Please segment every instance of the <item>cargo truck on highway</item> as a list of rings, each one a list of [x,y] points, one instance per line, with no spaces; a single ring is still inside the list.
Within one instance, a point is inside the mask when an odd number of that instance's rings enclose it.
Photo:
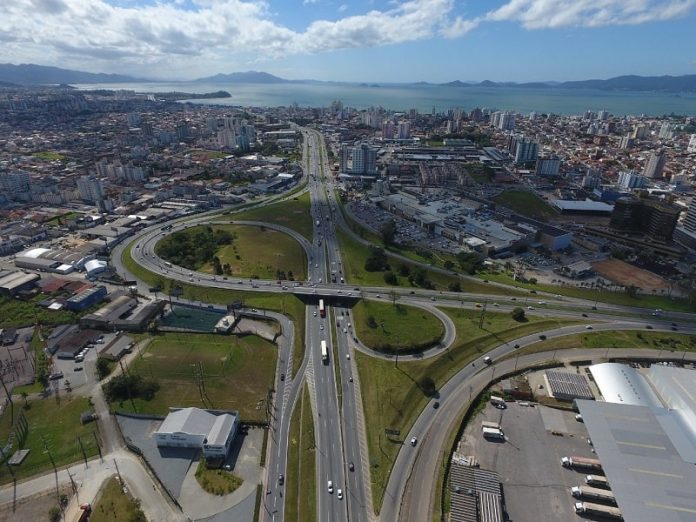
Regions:
[[[617,520],[623,520],[620,509],[616,507],[586,502],[577,502],[575,505],[575,513],[593,515],[600,517],[611,518]]]
[[[576,456],[572,456],[568,457],[563,457],[559,460],[562,466],[568,468],[575,468],[588,469],[598,471],[602,471],[602,467],[601,462],[597,459],[580,457]]]
[[[571,493],[574,497],[586,499],[594,501],[599,501],[604,503],[617,504],[614,495],[610,490],[595,488],[587,486],[575,486],[571,488]]]
[[[598,487],[608,488],[609,484],[605,476],[597,475],[590,474],[585,477],[585,483],[591,486]]]
[[[321,350],[322,362],[327,365],[329,359],[328,355],[328,351],[327,344],[325,340],[321,340]]]
[[[326,312],[325,308],[324,301],[325,300],[321,299],[319,301],[319,309],[320,317],[324,318],[325,316],[326,318]]]

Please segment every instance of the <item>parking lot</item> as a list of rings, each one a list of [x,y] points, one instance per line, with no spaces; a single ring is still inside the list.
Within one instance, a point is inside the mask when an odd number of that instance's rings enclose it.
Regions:
[[[560,457],[574,455],[588,457],[595,457],[587,440],[587,432],[583,424],[576,421],[574,413],[537,405],[523,406],[517,403],[508,403],[507,409],[499,410],[489,404],[466,428],[460,447],[460,453],[476,456],[482,468],[496,471],[501,478],[508,520],[515,522],[549,522],[573,520],[579,518],[574,512],[574,500],[570,493],[570,487],[583,484],[585,473],[563,468],[560,464]],[[482,438],[481,422],[485,420],[499,423],[505,435],[505,441],[490,441]]]

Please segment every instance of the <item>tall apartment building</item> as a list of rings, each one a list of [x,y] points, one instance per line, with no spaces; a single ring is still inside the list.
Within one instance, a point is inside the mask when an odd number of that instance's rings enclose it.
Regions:
[[[666,162],[666,156],[663,150],[659,152],[651,154],[646,164],[644,169],[643,174],[646,178],[653,179],[657,179],[662,177],[663,172]]]
[[[597,169],[588,168],[588,169],[582,181],[582,187],[588,189],[593,189],[598,188],[601,184],[601,172]]]
[[[491,122],[492,126],[501,130],[514,130],[515,126],[515,113],[508,111],[498,111],[493,113],[491,117]]]
[[[514,134],[509,137],[508,144],[508,150],[513,157],[516,164],[520,164],[531,163],[536,161],[538,153],[538,145],[535,141],[528,139],[523,135],[514,135]]]
[[[556,157],[540,157],[536,160],[535,171],[535,176],[550,177],[558,176],[560,169],[560,159]]]
[[[410,137],[410,122],[408,121],[400,121],[398,125],[398,138],[401,139],[409,139]]]
[[[688,145],[687,148],[687,152],[690,153],[696,153],[696,134],[692,134]]]
[[[0,173],[0,187],[3,193],[10,198],[19,194],[29,192],[31,188],[31,180],[29,174],[23,171],[13,171],[9,172]]]
[[[645,197],[626,197],[617,199],[610,221],[610,227],[617,230],[644,234],[654,240],[664,242],[671,241],[681,209],[671,204],[661,200]]]
[[[649,131],[647,126],[642,124],[636,126],[633,131],[633,138],[640,140],[645,139],[647,138],[648,134]]]
[[[674,241],[690,249],[696,250],[696,197],[693,197],[681,225],[675,228],[673,236]]]
[[[672,139],[674,136],[674,126],[669,123],[663,123],[659,131],[658,136],[659,139]]]
[[[104,195],[102,182],[94,176],[82,176],[77,181],[77,186],[81,199],[95,203],[103,199]]]
[[[361,144],[356,146],[342,145],[341,149],[340,164],[340,170],[342,173],[362,175],[377,175],[376,158],[376,150],[366,144]]]
[[[619,173],[617,183],[618,187],[622,190],[631,190],[637,188],[643,188],[646,183],[645,177],[635,171],[623,171]]]
[[[633,147],[635,143],[635,139],[633,137],[629,136],[623,136],[620,141],[619,146],[620,149],[629,149]]]
[[[395,130],[393,122],[389,120],[382,122],[381,129],[382,139],[394,139],[394,130]]]

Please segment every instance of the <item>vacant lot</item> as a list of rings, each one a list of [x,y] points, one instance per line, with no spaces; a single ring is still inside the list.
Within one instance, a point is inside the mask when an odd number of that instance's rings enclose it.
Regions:
[[[145,520],[144,515],[141,510],[139,502],[123,491],[120,483],[116,477],[113,477],[106,482],[100,493],[99,499],[95,504],[93,508],[93,512],[90,518],[90,522],[130,522],[136,520]],[[143,518],[135,518],[139,516]]]
[[[592,266],[597,273],[617,284],[624,286],[635,286],[643,290],[664,289],[668,288],[667,282],[661,277],[649,271],[634,266],[621,260],[611,258],[601,261],[593,262]]]
[[[284,279],[306,280],[307,261],[304,249],[290,236],[281,232],[262,227],[235,225],[214,226],[234,234],[235,238],[232,244],[220,248],[216,253],[222,265],[229,264],[231,268],[231,276],[236,277],[270,279],[279,279],[279,271],[283,272]],[[214,268],[209,264],[202,267],[202,271],[212,273]]]
[[[425,310],[401,304],[384,303],[362,300],[352,308],[355,331],[359,339],[367,346],[374,349],[387,352],[416,351],[428,348],[438,343],[444,334],[444,326],[439,319]]]
[[[44,440],[58,468],[82,459],[78,438],[81,438],[88,457],[96,454],[96,444],[92,433],[98,429],[95,424],[81,425],[80,414],[91,409],[87,398],[73,397],[61,390],[59,402],[55,397],[27,400],[28,409],[24,409],[24,401],[15,399],[14,414],[15,421],[22,413],[27,420],[28,431],[26,439],[20,447],[31,451],[21,465],[13,469],[18,478],[23,478],[46,471],[52,468],[49,455],[45,452]],[[0,419],[0,444],[4,445],[10,436],[12,423],[10,407],[8,405]],[[6,466],[0,466],[0,483],[11,482],[11,476]],[[17,450],[21,440],[20,436],[15,436],[12,451]]]
[[[512,210],[520,214],[534,219],[547,220],[558,216],[558,212],[539,197],[532,192],[521,190],[508,190],[493,199],[495,202]]]
[[[133,362],[129,370],[158,381],[161,387],[151,401],[135,400],[136,412],[144,413],[167,414],[169,407],[198,407],[240,411],[243,420],[265,420],[265,408],[260,405],[273,385],[277,353],[275,345],[256,336],[225,336],[209,334],[188,334],[166,333],[155,337],[143,354]],[[132,404],[124,403],[116,406],[127,411],[132,411]]]

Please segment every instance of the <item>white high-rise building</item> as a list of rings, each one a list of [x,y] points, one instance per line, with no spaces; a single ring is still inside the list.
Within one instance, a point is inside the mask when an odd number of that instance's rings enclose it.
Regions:
[[[643,174],[646,178],[653,179],[657,179],[662,177],[663,172],[666,162],[666,156],[663,150],[659,152],[651,154],[646,164],[644,169]]]
[[[617,185],[621,190],[630,190],[636,188],[643,188],[646,182],[645,177],[635,171],[623,171],[619,173]]]
[[[688,145],[687,148],[687,152],[690,153],[696,153],[696,134],[692,134]]]
[[[401,139],[409,139],[410,137],[410,122],[408,121],[400,121],[398,125],[398,138]]]
[[[77,180],[77,186],[81,199],[92,202],[98,202],[102,200],[104,196],[103,191],[103,186],[100,180],[93,176],[83,176]]]
[[[663,123],[658,134],[658,139],[672,139],[674,136],[674,126],[669,123]]]
[[[508,111],[497,111],[492,114],[491,118],[491,122],[492,126],[501,130],[514,130],[515,126],[515,113]]]

